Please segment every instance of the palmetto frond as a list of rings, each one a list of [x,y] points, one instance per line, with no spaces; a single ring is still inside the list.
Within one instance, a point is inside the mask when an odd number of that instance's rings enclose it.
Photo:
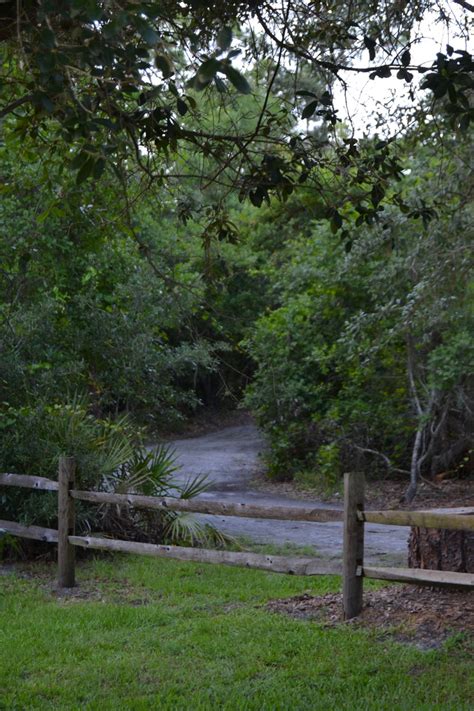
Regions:
[[[207,475],[198,475],[193,478],[188,480],[185,484],[181,485],[180,489],[180,498],[185,499],[191,499],[208,490],[209,486],[208,477]]]
[[[234,542],[233,538],[216,529],[213,525],[199,519],[195,514],[189,513],[173,513],[169,512],[167,515],[167,523],[165,527],[165,535],[172,543],[193,545],[210,546],[223,546],[228,544]]]

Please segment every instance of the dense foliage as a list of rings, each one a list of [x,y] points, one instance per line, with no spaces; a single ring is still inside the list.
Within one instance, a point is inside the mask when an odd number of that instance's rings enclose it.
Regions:
[[[206,292],[200,274],[200,240],[195,247],[192,230],[174,225],[158,202],[144,198],[132,223],[138,242],[130,238],[130,223],[123,216],[123,198],[117,181],[102,182],[100,190],[79,188],[67,175],[64,180],[58,163],[45,175],[39,160],[26,167],[12,160],[8,145],[1,150],[3,197],[0,207],[1,298],[0,313],[0,469],[56,477],[58,456],[73,453],[78,462],[78,481],[85,487],[109,487],[113,473],[126,470],[126,478],[138,491],[149,485],[158,493],[171,490],[167,467],[153,471],[146,453],[139,454],[145,436],[177,427],[197,407],[199,385],[215,368],[215,353],[219,341],[210,342],[198,329]],[[3,517],[52,522],[56,516],[54,497],[42,496],[40,511],[38,496],[9,491],[0,497]],[[133,472],[150,464],[150,479],[138,485]],[[160,270],[156,268],[152,254],[160,252]],[[91,525],[91,510],[82,519],[85,526]],[[95,521],[107,529],[109,520]],[[164,529],[155,522],[155,534]]]
[[[447,45],[444,51],[415,60],[423,31],[441,21],[461,48],[466,35],[468,3],[458,2],[454,13],[442,3],[321,2],[314,13],[307,2],[228,2],[97,2],[89,0],[16,2],[1,2],[0,167],[0,470],[54,475],[59,454],[76,454],[83,483],[107,488],[119,470],[139,487],[133,473],[155,466],[140,449],[145,438],[178,427],[203,405],[244,404],[254,412],[270,439],[269,472],[279,479],[304,471],[311,480],[335,483],[347,466],[402,474],[410,484],[406,498],[414,497],[419,479],[468,469],[472,461],[473,395],[472,173],[469,166],[472,110],[472,60],[468,50]],[[373,126],[359,130],[340,110],[355,75],[377,82],[397,77],[396,97],[372,112]],[[49,521],[55,514],[50,506],[39,512],[31,497],[17,494],[0,498],[7,515]]]
[[[463,464],[472,447],[473,374],[474,370],[472,255],[473,221],[465,163],[459,159],[457,166],[434,155],[427,147],[411,158],[412,171],[403,180],[402,191],[442,198],[443,208],[425,228],[412,218],[386,212],[383,223],[359,231],[352,250],[340,243],[312,215],[312,200],[294,202],[281,211],[269,211],[259,228],[263,234],[276,229],[285,236],[282,248],[273,251],[265,270],[270,286],[272,303],[267,312],[259,318],[247,344],[259,367],[246,398],[270,434],[273,446],[273,470],[277,476],[291,477],[295,470],[307,467],[334,482],[342,469],[373,464],[377,470],[401,471],[411,475],[410,498],[415,492],[419,474],[433,477]],[[296,218],[288,222],[290,210]],[[462,154],[462,144],[458,144],[459,158]]]
[[[1,113],[20,142],[30,138],[63,154],[65,164],[76,172],[78,181],[100,178],[107,166],[116,168],[133,159],[140,166],[144,179],[168,186],[178,158],[191,154],[205,160],[197,172],[203,186],[221,182],[259,206],[273,194],[285,199],[304,183],[317,191],[321,189],[320,169],[330,171],[333,183],[325,215],[340,230],[346,218],[340,210],[341,201],[359,208],[372,193],[373,209],[358,210],[362,220],[370,220],[384,195],[380,182],[398,175],[401,169],[397,153],[398,130],[384,130],[384,140],[376,155],[353,133],[341,141],[337,129],[342,119],[336,95],[346,92],[358,75],[379,83],[396,76],[398,98],[391,110],[400,110],[406,97],[408,110],[399,112],[398,123],[408,125],[429,115],[433,104],[448,101],[452,128],[467,130],[474,113],[468,99],[472,90],[472,56],[465,48],[470,4],[460,0],[451,3],[428,0],[405,2],[382,0],[352,2],[291,0],[276,4],[262,0],[234,0],[225,3],[188,0],[181,2],[73,0],[4,0],[0,21],[0,95]],[[446,27],[454,45],[420,58],[417,49],[424,36],[423,22]],[[245,103],[231,124],[221,122],[228,95],[254,93],[256,100],[251,126],[245,120]],[[301,130],[301,120],[317,120],[327,128],[324,138]],[[294,76],[290,91],[280,92],[281,75],[287,70]],[[280,112],[276,115],[269,100],[273,90],[280,94]],[[218,165],[206,163],[210,155]],[[399,195],[395,202],[404,207]]]

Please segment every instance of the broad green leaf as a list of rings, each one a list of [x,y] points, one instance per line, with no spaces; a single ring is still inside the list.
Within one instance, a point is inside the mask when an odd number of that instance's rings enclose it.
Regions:
[[[92,175],[95,165],[95,158],[92,156],[90,156],[81,167],[78,172],[76,178],[76,184],[80,184]]]
[[[188,112],[188,107],[185,101],[178,97],[177,102],[177,109],[180,115],[183,116]]]
[[[197,75],[200,81],[204,81],[213,79],[217,71],[221,70],[221,62],[215,58],[210,58],[203,63],[198,70]]]
[[[308,103],[303,110],[302,115],[302,119],[308,119],[312,116],[316,109],[318,105],[318,101],[317,99]]]
[[[101,157],[96,160],[93,168],[92,175],[96,180],[100,178],[104,171],[106,164],[106,160],[102,157]]]
[[[155,66],[159,69],[162,74],[164,79],[170,78],[174,73],[174,68],[170,58],[163,54],[157,54],[155,57]]]
[[[250,94],[252,90],[249,84],[244,76],[232,66],[229,65],[222,68],[222,70],[232,84],[240,93],[245,94]]]
[[[219,32],[217,36],[217,43],[220,49],[223,51],[227,50],[230,46],[232,41],[232,32],[231,28],[227,27],[223,27]]]

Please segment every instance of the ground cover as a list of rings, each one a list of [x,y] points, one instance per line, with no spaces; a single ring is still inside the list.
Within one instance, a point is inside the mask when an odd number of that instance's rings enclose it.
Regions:
[[[407,485],[406,477],[397,476],[383,478],[378,480],[366,479],[365,499],[367,508],[378,509],[409,509],[416,510],[432,508],[445,508],[474,506],[474,478],[441,479],[435,483],[422,481],[415,499],[409,504],[401,500]],[[281,482],[273,481],[265,477],[265,473],[262,469],[252,482],[252,488],[261,492],[271,495],[289,496],[293,498],[313,500],[317,498],[327,503],[343,504],[343,480],[338,481],[336,485],[329,488],[315,476],[315,472],[308,472],[306,476],[302,475],[289,482]]]
[[[466,635],[454,636],[436,650],[423,651],[409,644],[396,643],[385,632],[348,625],[325,626],[321,621],[295,619],[268,609],[268,601],[294,596],[335,594],[339,588],[338,578],[322,577],[310,579],[276,575],[264,572],[123,556],[84,561],[78,567],[79,586],[73,594],[57,594],[54,580],[55,566],[46,563],[3,568],[0,580],[0,708],[5,709],[246,709],[365,709],[468,710],[473,694],[471,663]],[[368,584],[367,589],[375,590],[381,586]]]
[[[406,642],[424,650],[440,648],[446,640],[452,640],[459,633],[464,636],[464,641],[467,647],[474,641],[474,594],[470,591],[447,588],[434,590],[429,587],[410,585],[390,584],[374,590],[366,590],[364,594],[364,607],[361,615],[348,622],[343,622],[342,593],[327,593],[323,595],[311,595],[307,593],[283,599],[271,600],[267,605],[268,609],[302,619],[313,619],[328,626],[349,625],[368,628],[381,634],[385,634],[398,641]]]

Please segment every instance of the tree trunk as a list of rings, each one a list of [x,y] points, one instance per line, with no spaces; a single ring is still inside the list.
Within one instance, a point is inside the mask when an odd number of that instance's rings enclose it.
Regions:
[[[474,531],[451,531],[443,529],[431,529],[416,527],[412,527],[409,539],[408,550],[408,567],[461,572],[474,573]]]

